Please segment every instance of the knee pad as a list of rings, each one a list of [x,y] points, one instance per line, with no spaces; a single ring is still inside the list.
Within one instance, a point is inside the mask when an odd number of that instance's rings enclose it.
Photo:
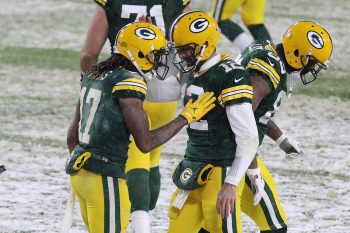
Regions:
[[[159,166],[158,166],[150,169],[149,178],[149,183],[150,197],[149,210],[153,210],[155,207],[159,196],[161,183],[161,177],[159,169]]]
[[[149,178],[149,173],[147,170],[143,169],[134,169],[127,172],[126,176],[126,180],[128,188],[130,201],[131,203],[131,212],[138,210],[148,211],[150,202]]]
[[[248,25],[247,27],[250,32],[255,40],[260,40],[264,41],[267,40],[271,41],[271,37],[267,29],[264,24],[258,24],[254,25]]]
[[[244,31],[239,25],[235,23],[230,20],[223,20],[219,22],[219,27],[221,28],[222,32],[230,41],[234,41],[238,35],[239,35],[245,32]]]

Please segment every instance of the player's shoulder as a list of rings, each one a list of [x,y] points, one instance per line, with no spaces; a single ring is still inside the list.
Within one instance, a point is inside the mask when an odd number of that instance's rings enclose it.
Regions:
[[[280,66],[280,59],[278,56],[273,44],[272,44],[267,41],[256,41],[251,44],[247,49],[250,54],[250,60],[256,60],[256,62],[260,62],[263,64],[270,65],[268,66],[274,67],[275,65]]]
[[[144,80],[144,79],[139,73],[123,69],[118,69],[113,71],[108,74],[108,79],[113,81],[114,83],[125,82],[125,81],[139,83],[143,85],[146,85],[146,83]]]
[[[115,70],[109,75],[109,79],[112,81],[112,85],[114,85],[113,92],[116,91],[130,91],[142,93],[144,95],[146,95],[147,91],[147,85],[143,77],[141,77],[138,73],[126,70]]]
[[[220,62],[218,63],[216,72],[220,74],[220,77],[222,77],[222,79],[232,79],[243,80],[247,75],[245,70],[243,66],[232,59],[230,56],[226,55],[221,55],[222,58]]]

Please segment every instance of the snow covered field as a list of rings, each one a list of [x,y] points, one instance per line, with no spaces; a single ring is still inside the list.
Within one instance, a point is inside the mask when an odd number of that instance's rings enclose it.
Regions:
[[[68,152],[65,146],[66,129],[72,116],[79,89],[79,70],[41,68],[14,64],[4,64],[0,62],[0,163],[5,165],[8,170],[0,175],[0,233],[30,233],[58,232],[69,190],[68,176],[64,173],[64,165]],[[289,99],[285,98],[276,120],[288,134],[297,139],[303,147],[307,155],[301,160],[286,160],[280,150],[270,139],[266,139],[260,150],[260,156],[270,169],[277,183],[279,193],[289,221],[289,233],[310,233],[308,232],[337,233],[350,232],[350,158],[348,154],[350,150],[350,103],[348,99],[342,100],[334,92],[334,97],[320,98],[298,94],[294,95]],[[26,1],[14,0],[9,2],[2,0],[0,4],[0,61],[2,49],[10,47],[21,48],[57,48],[78,51],[83,43],[85,32],[95,5],[89,1],[36,0]],[[274,40],[278,41],[286,28],[292,23],[300,19],[314,19],[327,27],[334,38],[335,50],[331,69],[316,82],[322,83],[322,79],[334,79],[333,85],[339,85],[336,81],[348,76],[347,62],[350,57],[348,25],[350,25],[349,4],[346,0],[323,1],[317,0],[311,2],[302,0],[288,1],[279,0],[267,2],[266,22]],[[172,170],[183,154],[186,135],[183,131],[165,146],[165,152],[161,160],[162,188],[157,208],[152,214],[154,233],[166,233],[167,223],[167,209],[171,192],[175,189],[170,179]],[[78,233],[86,232],[76,205],[72,232]],[[244,218],[244,232],[256,232],[256,228],[248,218]],[[219,46],[234,55],[236,50],[224,39]],[[193,9],[201,4],[201,9],[208,10],[208,3],[203,5],[200,0],[193,0]],[[350,88],[348,82],[344,89]],[[321,86],[325,89],[333,87]],[[236,15],[233,19],[240,20]]]

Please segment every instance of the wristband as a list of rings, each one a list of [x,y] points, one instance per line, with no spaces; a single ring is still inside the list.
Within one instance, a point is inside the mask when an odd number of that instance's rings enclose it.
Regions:
[[[283,132],[282,134],[275,142],[279,147],[280,145],[287,137]]]

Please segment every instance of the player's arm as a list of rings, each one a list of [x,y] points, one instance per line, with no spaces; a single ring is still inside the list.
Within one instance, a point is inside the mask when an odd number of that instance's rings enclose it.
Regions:
[[[188,102],[180,114],[171,122],[161,127],[150,131],[148,120],[143,108],[143,103],[141,99],[137,98],[120,98],[119,101],[125,123],[128,129],[133,136],[137,146],[144,154],[163,144],[173,137],[177,133],[186,125],[200,119],[213,108],[215,107],[214,101],[216,100],[212,93],[207,92],[200,96],[196,101],[192,103],[192,99]]]
[[[105,12],[103,8],[99,5],[97,5],[95,11],[94,15],[89,27],[83,47],[80,54],[80,67],[83,72],[85,72],[90,69],[92,65],[97,64],[98,57],[107,38],[108,31],[109,27],[107,17]]]
[[[262,99],[266,96],[270,94],[270,88],[268,84],[264,79],[257,75],[254,75],[250,77],[253,88],[253,97],[252,101],[253,111],[256,111]]]
[[[70,154],[74,149],[75,147],[78,143],[78,135],[80,116],[80,101],[78,100],[75,111],[73,120],[72,121],[68,129],[67,136],[67,146]]]
[[[275,141],[284,133],[281,130],[272,119],[269,119],[268,124],[267,122],[268,129],[267,127],[266,135],[270,137],[270,138]]]
[[[296,140],[289,136],[288,136],[281,131],[279,127],[275,124],[275,122],[270,119],[269,118],[268,124],[267,122],[268,128],[266,134],[272,139],[273,139],[280,148],[286,153],[286,157],[289,159],[293,159],[298,158],[304,155],[304,152],[301,146]]]
[[[244,175],[255,155],[259,144],[257,127],[252,109],[252,104],[248,103],[240,103],[226,107],[226,112],[231,128],[235,135],[236,145],[237,143],[235,158],[225,179],[225,182],[218,195],[216,208],[218,213],[224,218],[228,218],[229,212],[233,213],[236,188]]]

